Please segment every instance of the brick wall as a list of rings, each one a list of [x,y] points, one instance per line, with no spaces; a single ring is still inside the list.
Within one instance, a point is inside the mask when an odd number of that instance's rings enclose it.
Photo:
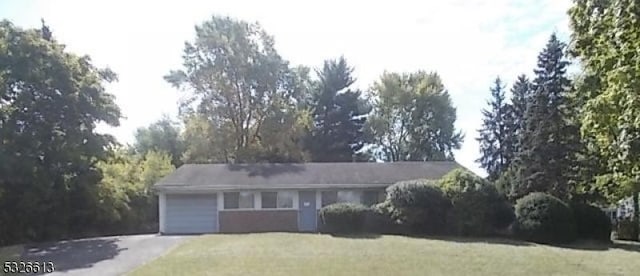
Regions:
[[[219,212],[219,226],[220,232],[225,233],[261,232],[278,231],[294,232],[298,231],[297,218],[297,210],[229,210]]]

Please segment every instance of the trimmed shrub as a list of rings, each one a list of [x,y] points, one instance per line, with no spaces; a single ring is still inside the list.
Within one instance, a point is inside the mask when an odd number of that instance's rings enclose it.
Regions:
[[[616,226],[616,238],[620,240],[624,240],[637,241],[639,237],[634,237],[633,231],[633,227],[634,223],[639,223],[631,218],[624,218],[620,220],[619,220]]]
[[[443,177],[438,183],[446,195],[452,201],[454,220],[452,223],[454,232],[461,235],[489,235],[507,227],[513,222],[514,216],[512,207],[491,183],[467,170],[463,169],[456,169]]]
[[[584,203],[572,203],[570,206],[572,211],[576,227],[576,237],[579,239],[583,239],[603,241],[610,241],[612,228],[611,221],[607,215],[600,208]]]
[[[365,217],[364,226],[364,232],[368,233],[381,234],[398,234],[402,232],[398,224],[395,223],[391,217],[391,215],[388,201],[374,205]]]
[[[451,208],[451,202],[437,185],[429,181],[418,181],[407,181],[399,182],[387,188],[387,197],[391,218],[407,231],[416,234],[440,234],[447,233],[448,227],[448,218]]]
[[[514,222],[516,218],[513,205],[506,200],[502,196],[500,200],[494,202],[491,208],[492,210],[491,215],[489,220],[494,230],[503,230],[509,227]]]
[[[325,233],[346,234],[357,233],[361,233],[365,230],[364,227],[365,222],[370,215],[371,209],[361,204],[347,203],[335,203],[321,208],[320,213],[320,224],[319,231]]]
[[[575,240],[575,226],[572,212],[568,205],[561,200],[553,196],[538,192],[533,192],[518,200],[515,207],[516,221],[514,227],[514,231],[517,236],[525,240],[541,243],[565,243]]]

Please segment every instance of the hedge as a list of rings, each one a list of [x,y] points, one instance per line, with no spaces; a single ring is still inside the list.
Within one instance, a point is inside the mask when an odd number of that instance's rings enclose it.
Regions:
[[[449,230],[449,218],[451,211],[451,202],[442,191],[435,183],[428,181],[403,181],[395,184],[387,188],[387,197],[390,216],[395,221],[403,228],[410,233],[417,234],[446,234]]]
[[[600,208],[583,203],[574,203],[576,202],[570,204],[576,225],[576,234],[578,239],[596,240],[603,241],[610,241],[611,237],[612,225],[610,219]]]
[[[554,196],[538,192],[534,192],[529,194],[518,200],[515,207],[516,221],[514,228],[514,233],[519,237],[525,240],[542,243],[565,243],[570,242],[576,239],[575,226],[573,215],[571,210],[567,204]]]
[[[493,184],[465,169],[456,169],[444,176],[438,183],[446,195],[452,201],[454,219],[452,223],[454,234],[481,236],[493,234],[498,230],[505,228],[511,224],[514,218],[513,210],[511,206],[498,191]]]
[[[347,203],[335,203],[321,208],[320,213],[320,222],[319,231],[325,233],[344,234],[361,233],[365,231],[365,221],[370,217],[372,212],[371,208],[365,206],[361,204]]]

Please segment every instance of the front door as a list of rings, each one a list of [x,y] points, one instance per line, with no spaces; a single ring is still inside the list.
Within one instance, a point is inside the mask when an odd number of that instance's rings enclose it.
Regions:
[[[298,225],[299,231],[306,232],[312,232],[316,231],[317,222],[316,197],[316,191],[299,191],[299,204],[298,221]]]

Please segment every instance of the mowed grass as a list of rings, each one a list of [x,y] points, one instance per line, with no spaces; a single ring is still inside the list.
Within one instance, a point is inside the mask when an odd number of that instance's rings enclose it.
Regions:
[[[562,248],[514,241],[493,239],[460,239],[446,238],[438,239],[389,236],[350,238],[316,234],[266,233],[262,234],[210,235],[193,237],[163,256],[131,272],[132,275],[640,275],[640,243],[613,244],[611,249],[600,246],[590,249]],[[594,247],[586,244],[575,247]]]
[[[12,246],[0,247],[0,261],[2,265],[3,265],[5,261],[19,261],[20,256],[23,250],[23,246],[21,245],[14,245]]]

